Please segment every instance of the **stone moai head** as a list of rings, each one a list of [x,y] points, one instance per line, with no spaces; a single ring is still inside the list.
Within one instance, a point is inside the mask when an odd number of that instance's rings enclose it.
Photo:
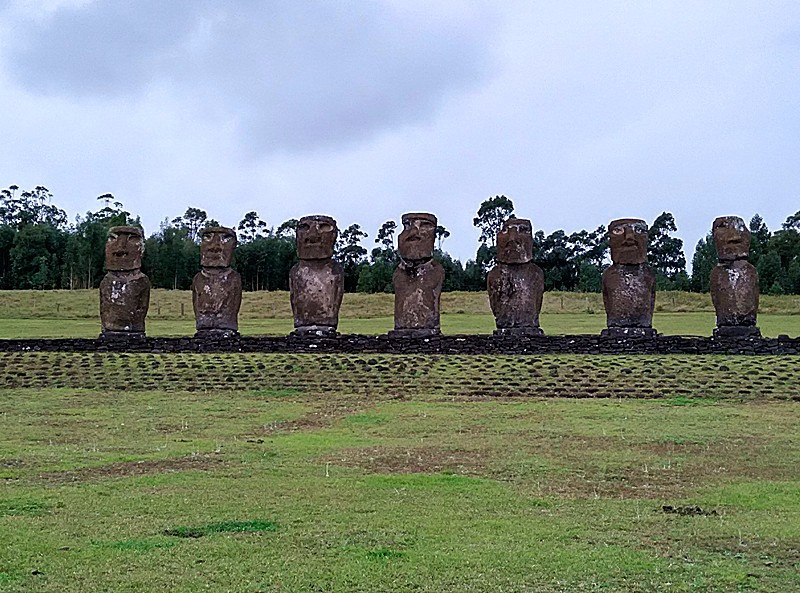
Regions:
[[[200,263],[203,268],[226,268],[232,265],[234,255],[234,251],[237,244],[237,238],[234,230],[226,227],[207,227],[201,231],[200,253],[201,259]]]
[[[712,232],[718,258],[722,262],[746,259],[749,255],[751,234],[742,218],[735,216],[723,216],[715,219],[712,226]]]
[[[509,264],[518,264],[530,262],[533,258],[533,244],[532,225],[530,220],[513,218],[504,221],[502,228],[498,233],[496,242],[497,246],[497,253],[496,258],[498,262]]]
[[[322,215],[304,216],[299,220],[296,229],[297,256],[302,260],[318,260],[329,259],[333,257],[334,248],[338,233],[337,223],[332,217]]]
[[[403,260],[426,260],[432,258],[436,236],[437,220],[435,215],[427,213],[407,213],[402,216],[403,229],[398,237],[398,253]]]
[[[136,227],[124,226],[116,226],[109,229],[105,250],[105,266],[108,271],[129,271],[141,269],[144,248],[144,239],[142,230]]]
[[[620,219],[612,221],[609,225],[608,232],[612,260],[614,264],[633,265],[638,265],[646,262],[648,239],[648,227],[644,220],[638,219]]]

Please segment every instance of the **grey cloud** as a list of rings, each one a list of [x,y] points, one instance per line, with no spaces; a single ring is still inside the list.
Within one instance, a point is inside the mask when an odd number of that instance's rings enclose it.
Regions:
[[[80,99],[140,95],[153,86],[165,87],[186,106],[206,118],[216,118],[236,125],[247,148],[257,154],[278,150],[296,151],[331,146],[362,139],[392,126],[430,119],[444,95],[476,84],[488,74],[490,26],[480,9],[454,19],[406,10],[400,11],[376,2],[300,2],[289,0],[265,3],[253,1],[109,0],[56,10],[48,20],[26,23],[17,30],[14,42],[8,49],[8,67],[16,79],[32,91]]]

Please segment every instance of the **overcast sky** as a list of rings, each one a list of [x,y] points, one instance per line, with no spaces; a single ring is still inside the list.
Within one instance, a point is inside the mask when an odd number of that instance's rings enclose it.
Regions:
[[[513,199],[517,213],[544,231],[592,229],[620,216],[652,220],[664,210],[674,213],[688,255],[717,215],[761,213],[772,230],[800,208],[800,1],[494,1],[119,0],[0,0],[0,187],[46,185],[71,216],[97,208],[96,196],[111,192],[141,219],[149,235],[165,217],[178,217],[189,206],[202,208],[225,225],[235,226],[246,211],[256,210],[270,225],[311,213],[334,215],[341,229],[356,221],[369,233],[369,248],[381,223],[409,211],[433,211],[452,234],[443,247],[463,260],[474,255],[478,234],[471,223],[480,202],[501,193]]]

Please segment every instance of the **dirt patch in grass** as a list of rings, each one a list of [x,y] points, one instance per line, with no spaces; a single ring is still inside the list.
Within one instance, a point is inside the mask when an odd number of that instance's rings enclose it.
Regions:
[[[488,462],[487,453],[483,451],[429,447],[419,447],[413,448],[376,446],[378,447],[348,448],[323,458],[323,462],[341,466],[361,468],[371,473],[390,474],[423,473],[450,473],[462,475],[479,475],[485,472]]]
[[[121,478],[186,471],[205,471],[218,468],[225,464],[221,456],[214,454],[209,454],[162,460],[122,462],[74,470],[50,472],[39,474],[38,478],[43,481],[53,483],[68,483],[85,482],[113,478]]]

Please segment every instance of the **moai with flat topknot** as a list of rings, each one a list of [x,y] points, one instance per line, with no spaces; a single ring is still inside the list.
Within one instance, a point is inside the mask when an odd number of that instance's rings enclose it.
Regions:
[[[316,215],[300,218],[296,228],[297,253],[300,261],[291,269],[289,279],[290,297],[294,320],[294,335],[305,337],[332,337],[337,335],[338,319],[344,291],[344,271],[341,265],[332,259],[338,232],[336,221],[328,216]]]
[[[710,291],[716,314],[717,326],[714,332],[714,337],[757,337],[762,334],[756,324],[759,299],[759,277],[756,269],[748,260],[750,245],[750,232],[742,218],[735,216],[724,216],[715,219],[712,226],[712,233],[719,262],[712,270],[710,280]]]
[[[395,297],[394,330],[389,332],[389,337],[428,337],[440,334],[440,299],[444,275],[444,270],[441,264],[433,259],[433,255],[437,224],[437,216],[427,213],[407,213],[402,216],[403,229],[398,237],[398,254],[400,262],[394,272],[393,279]]]
[[[490,305],[496,320],[497,329],[493,332],[495,336],[543,335],[539,324],[539,315],[541,310],[544,287],[544,273],[533,261],[533,243],[532,226],[530,220],[513,218],[505,221],[497,235],[496,246],[496,265],[488,274],[487,283]]]
[[[225,227],[207,227],[201,231],[200,256],[201,270],[195,276],[192,283],[193,306],[196,323],[196,337],[201,338],[217,337],[226,338],[238,336],[238,318],[242,297],[242,283],[240,274],[231,268],[238,239],[233,229]]]
[[[141,228],[126,226],[118,226],[110,228],[105,248],[105,265],[107,272],[100,285],[100,299],[101,339],[142,339],[145,335],[145,319],[148,311],[151,284],[148,277],[141,272],[142,258],[144,251],[144,238]]]
[[[612,264],[602,275],[603,299],[607,317],[607,327],[600,335],[611,337],[653,337],[658,333],[651,327],[655,304],[656,284],[655,274],[646,264],[648,237],[648,227],[644,220],[637,219],[621,219],[612,221],[609,225],[608,233]]]

